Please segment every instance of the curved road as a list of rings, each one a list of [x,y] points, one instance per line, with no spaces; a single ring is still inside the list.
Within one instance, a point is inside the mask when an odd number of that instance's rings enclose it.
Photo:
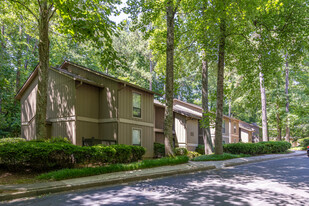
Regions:
[[[29,205],[33,206],[82,205],[86,206],[109,205],[213,205],[259,205],[263,206],[270,205],[309,205],[309,158],[304,156],[280,159],[239,166],[218,170],[213,170],[152,180],[144,181],[123,185],[91,189],[51,195],[23,201],[6,203],[1,205],[10,205],[19,206]]]

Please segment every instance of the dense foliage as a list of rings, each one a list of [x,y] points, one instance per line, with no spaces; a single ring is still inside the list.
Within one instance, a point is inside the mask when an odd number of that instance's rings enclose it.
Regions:
[[[158,158],[166,156],[165,155],[165,148],[164,144],[158,143],[154,143],[154,157]]]
[[[253,155],[266,154],[279,153],[286,152],[291,146],[291,144],[285,141],[271,141],[269,142],[249,143],[241,143],[225,144],[223,147],[225,153],[238,154],[246,154]]]
[[[216,111],[218,49],[219,35],[219,21],[225,18],[227,24],[225,70],[223,114],[228,115],[230,110],[233,117],[251,123],[255,122],[261,127],[261,107],[259,86],[259,72],[263,72],[266,94],[268,123],[270,136],[278,138],[285,136],[289,127],[292,137],[307,137],[309,133],[309,118],[307,114],[309,110],[309,86],[308,23],[308,3],[304,0],[250,1],[246,0],[236,1],[229,0],[201,1],[192,0],[188,1],[173,1],[179,3],[175,18],[174,84],[174,97],[192,103],[201,104],[202,89],[201,78],[203,52],[207,53],[209,83],[208,87],[209,109]],[[54,11],[49,29],[50,51],[49,63],[53,66],[60,65],[63,60],[69,60],[98,71],[106,72],[119,78],[164,94],[165,82],[166,43],[167,29],[164,1],[150,1],[128,0],[124,11],[132,17],[131,21],[125,21],[117,25],[109,19],[113,14],[119,15],[116,6],[121,1],[102,1],[102,4],[94,4],[99,1],[51,1]],[[20,135],[20,103],[13,98],[39,61],[39,38],[37,17],[38,13],[38,1],[3,0],[0,4],[0,22],[1,26],[0,41],[0,137],[16,137]],[[288,94],[284,91],[289,79]],[[69,16],[67,7],[73,8]],[[27,10],[25,5],[33,11],[34,15]],[[91,12],[98,9],[103,12]],[[288,70],[289,77],[285,78]]]
[[[298,139],[298,141],[296,142],[298,142],[300,147],[305,147],[309,146],[309,137],[304,138]]]
[[[11,170],[18,170],[24,168],[29,168],[35,170],[46,170],[64,168],[71,168],[78,164],[85,164],[92,163],[96,164],[115,163],[125,163],[134,162],[142,159],[142,157],[145,153],[145,148],[138,146],[123,145],[103,146],[99,145],[90,147],[83,147],[61,142],[53,143],[41,141],[35,141],[19,142],[16,140],[13,144],[11,140],[1,144],[0,151],[0,164],[5,167]]]

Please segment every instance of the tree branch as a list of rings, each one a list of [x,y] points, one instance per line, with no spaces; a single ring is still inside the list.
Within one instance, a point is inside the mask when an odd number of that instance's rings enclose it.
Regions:
[[[39,21],[39,19],[37,17],[30,8],[29,8],[23,3],[19,1],[15,0],[10,0],[8,1],[13,2],[19,4],[24,7],[27,11],[31,13],[37,21],[38,23]]]
[[[173,12],[173,17],[176,13],[178,8],[181,1],[182,0],[177,0],[174,11]]]
[[[48,18],[48,23],[50,20],[53,16],[57,9],[55,7],[54,9]]]

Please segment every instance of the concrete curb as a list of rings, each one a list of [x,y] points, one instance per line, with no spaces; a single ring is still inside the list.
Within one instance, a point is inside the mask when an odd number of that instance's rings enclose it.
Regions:
[[[1,193],[0,194],[0,201],[6,201],[21,198],[31,197],[49,194],[75,190],[79,189],[83,189],[101,186],[106,186],[137,181],[146,180],[152,178],[157,178],[202,171],[214,169],[221,169],[227,167],[270,160],[290,157],[304,155],[305,153],[296,152],[298,153],[291,153],[293,154],[282,155],[263,156],[255,158],[254,157],[244,158],[240,158],[229,160],[217,162],[210,162],[204,163],[190,162],[182,165],[166,166],[135,171],[112,173],[114,174],[109,174],[111,177],[108,176],[108,174],[95,176],[75,179],[45,183],[43,183],[28,185],[27,188],[18,187],[18,185],[6,186],[2,186],[7,193]],[[1,186],[0,188],[0,193],[1,191]],[[12,193],[8,192],[12,191]]]

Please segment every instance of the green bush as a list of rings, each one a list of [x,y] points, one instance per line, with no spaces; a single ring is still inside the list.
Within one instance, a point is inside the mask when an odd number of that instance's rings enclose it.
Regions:
[[[54,144],[43,142],[20,142],[11,144],[9,143],[1,145],[0,150],[0,160],[1,164],[10,169],[16,170],[25,167],[29,167],[36,170],[44,170],[56,168],[61,168],[72,167],[75,162],[74,157],[74,153],[76,153],[76,146],[69,144],[65,143],[61,144]]]
[[[165,155],[165,145],[160,143],[154,143],[154,157],[158,158],[166,156]]]
[[[146,151],[145,148],[144,148],[140,146],[124,145],[120,144],[121,145],[114,145],[108,146],[115,149],[116,151],[115,157],[113,161],[111,162],[116,163],[127,163],[139,160],[141,160]]]
[[[185,148],[180,148],[178,147],[174,149],[175,155],[178,156],[187,156],[188,154],[188,150]]]
[[[227,144],[223,145],[223,150],[225,153],[238,154],[244,154],[255,155],[262,154],[281,153],[287,151],[291,146],[292,145],[288,142],[284,141],[272,141],[268,142],[250,143],[239,143]]]
[[[71,168],[77,164],[96,163],[102,164],[107,163],[128,163],[141,160],[146,150],[142,146],[120,145],[116,145],[108,146],[98,145],[90,147],[84,147],[78,146],[68,143],[64,143],[58,140],[53,143],[45,141],[34,141],[20,142],[16,141],[6,141],[6,143],[2,143],[0,147],[0,164],[5,167],[11,170],[18,170],[24,168],[29,168],[35,170],[46,170],[64,168]]]
[[[309,137],[304,138],[298,139],[299,146],[301,147],[305,147],[309,146]]]
[[[205,155],[205,149],[204,145],[198,145],[198,147],[196,147],[195,151],[198,152],[198,153],[203,155],[204,153]]]
[[[12,143],[24,142],[27,140],[23,138],[0,138],[0,146],[1,144]]]

